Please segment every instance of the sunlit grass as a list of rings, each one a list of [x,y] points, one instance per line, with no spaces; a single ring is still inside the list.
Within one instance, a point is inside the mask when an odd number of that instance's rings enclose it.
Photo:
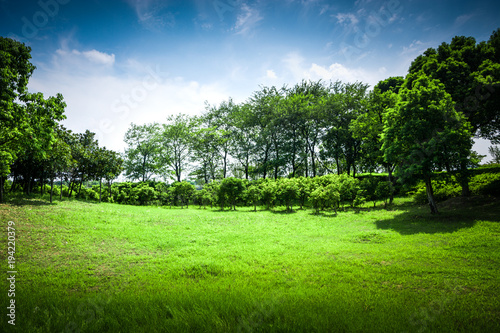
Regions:
[[[32,199],[0,206],[2,230],[6,230],[7,220],[15,221],[17,238],[16,329],[25,332],[146,332],[305,331],[309,332],[342,331],[378,332],[473,331],[480,332],[500,330],[500,238],[500,211],[497,201],[445,211],[438,216],[430,216],[427,207],[415,207],[406,199],[400,199],[388,211],[380,207],[368,210],[368,204],[361,211],[325,212],[316,215],[312,210],[298,210],[286,214],[283,207],[268,211],[239,207],[237,212],[194,208],[189,209],[128,206],[65,201],[50,205],[43,201]],[[6,272],[6,232],[2,232],[1,243],[2,266]],[[0,291],[2,304],[8,304],[6,292]],[[10,329],[3,319],[1,327]],[[9,289],[3,280],[2,291]]]

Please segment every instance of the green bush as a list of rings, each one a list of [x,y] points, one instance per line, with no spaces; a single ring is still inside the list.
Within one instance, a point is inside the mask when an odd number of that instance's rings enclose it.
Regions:
[[[460,196],[461,192],[461,188],[459,184],[451,180],[450,181],[440,180],[432,180],[433,191],[434,195],[434,199],[438,202],[446,200],[450,198]],[[420,204],[424,204],[428,203],[425,184],[421,181],[413,195],[414,201]]]
[[[500,196],[500,172],[498,173],[480,173],[472,177],[470,183],[470,189],[472,194],[477,195],[487,195]]]

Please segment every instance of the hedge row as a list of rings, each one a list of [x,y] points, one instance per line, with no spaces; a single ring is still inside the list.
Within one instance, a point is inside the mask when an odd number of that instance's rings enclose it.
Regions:
[[[134,183],[128,182],[116,183],[109,187],[103,186],[101,192],[101,201],[106,202],[135,205],[153,205],[186,206],[190,204],[195,204],[201,207],[206,206],[236,209],[237,206],[253,206],[255,210],[258,205],[265,205],[267,209],[277,206],[285,206],[287,210],[292,210],[294,206],[305,207],[313,207],[318,211],[328,209],[336,210],[346,206],[357,207],[364,202],[371,201],[375,206],[377,202],[383,201],[386,205],[394,188],[384,177],[366,176],[360,179],[344,175],[328,175],[312,178],[301,177],[289,179],[285,178],[276,180],[264,179],[249,181],[231,177],[210,183],[198,188],[186,181],[169,184],[161,182],[150,182]],[[91,187],[83,187],[75,197],[80,199],[99,201],[99,186],[95,185]],[[67,186],[62,185],[62,196],[67,198],[69,190]],[[57,198],[60,194],[61,186],[55,186],[53,195]],[[44,193],[50,192],[50,187],[45,184]],[[39,187],[34,191],[40,191]]]

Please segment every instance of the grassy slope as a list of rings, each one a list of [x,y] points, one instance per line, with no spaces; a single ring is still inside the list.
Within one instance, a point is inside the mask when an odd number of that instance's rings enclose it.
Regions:
[[[48,205],[45,201],[31,200],[18,205],[0,205],[2,271],[6,272],[6,225],[9,220],[15,221],[17,242],[16,327],[19,332],[157,332],[292,331],[401,332],[452,331],[477,332],[500,331],[500,208],[497,202],[477,202],[459,210],[448,209],[438,216],[429,216],[427,207],[414,207],[402,201],[390,211],[380,209],[368,211],[315,215],[309,210],[289,214],[241,208],[235,212],[197,209],[171,209],[86,203],[74,201]],[[3,278],[0,288],[1,308],[6,308],[8,286]],[[0,329],[9,328],[4,313]]]

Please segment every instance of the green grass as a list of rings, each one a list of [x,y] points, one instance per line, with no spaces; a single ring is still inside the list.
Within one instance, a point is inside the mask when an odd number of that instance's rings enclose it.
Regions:
[[[237,211],[144,207],[65,201],[50,205],[45,200],[17,200],[0,206],[1,225],[0,250],[3,271],[7,272],[7,221],[14,221],[16,229],[16,327],[7,324],[8,285],[5,278],[0,284],[0,300],[3,311],[0,331],[37,332],[367,332],[500,332],[500,207],[497,200],[478,200],[443,208],[440,216],[430,216],[427,207],[412,206],[408,199],[401,199],[389,210],[382,209],[316,214],[311,210],[298,210],[289,214],[281,210],[252,212],[253,208],[241,208]]]

